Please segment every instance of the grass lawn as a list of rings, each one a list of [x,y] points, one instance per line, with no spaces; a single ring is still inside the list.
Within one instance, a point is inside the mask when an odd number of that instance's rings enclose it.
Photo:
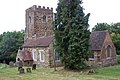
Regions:
[[[98,68],[96,69],[96,73],[94,74],[89,75],[85,74],[81,74],[80,72],[67,71],[63,70],[56,71],[55,72],[53,68],[44,68],[40,67],[35,70],[32,71],[32,73],[19,74],[18,70],[17,72],[17,67],[15,68],[11,68],[7,67],[6,69],[1,69],[0,67],[0,80],[120,80],[120,65],[116,65],[116,66],[102,68]]]

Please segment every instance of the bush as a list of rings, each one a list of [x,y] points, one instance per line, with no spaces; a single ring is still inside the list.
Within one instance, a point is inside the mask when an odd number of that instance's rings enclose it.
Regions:
[[[120,55],[117,55],[117,61],[119,65],[120,63]]]

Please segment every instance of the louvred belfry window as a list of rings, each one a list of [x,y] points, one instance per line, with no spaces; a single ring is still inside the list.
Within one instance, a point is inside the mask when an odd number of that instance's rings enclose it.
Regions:
[[[43,22],[47,22],[47,18],[44,14],[43,18]]]

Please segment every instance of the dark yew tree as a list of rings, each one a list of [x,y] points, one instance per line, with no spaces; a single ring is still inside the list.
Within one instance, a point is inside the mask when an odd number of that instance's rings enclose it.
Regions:
[[[89,24],[88,23],[88,19],[90,15],[90,14],[85,15],[83,11],[83,7],[81,6],[82,2],[82,0],[59,0],[58,6],[57,9],[57,13],[55,14],[54,29],[53,27],[55,40],[54,44],[55,48],[58,52],[59,52],[61,60],[64,65],[65,69],[78,70],[83,69],[87,67],[85,61],[88,60],[89,54],[90,56],[89,49],[89,39],[90,31],[88,29]]]

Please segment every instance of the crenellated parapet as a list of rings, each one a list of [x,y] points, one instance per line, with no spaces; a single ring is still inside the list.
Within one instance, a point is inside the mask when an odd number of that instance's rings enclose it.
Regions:
[[[33,5],[33,6],[27,9],[28,10],[44,10],[53,11],[53,8],[43,6],[43,7],[35,5]]]

